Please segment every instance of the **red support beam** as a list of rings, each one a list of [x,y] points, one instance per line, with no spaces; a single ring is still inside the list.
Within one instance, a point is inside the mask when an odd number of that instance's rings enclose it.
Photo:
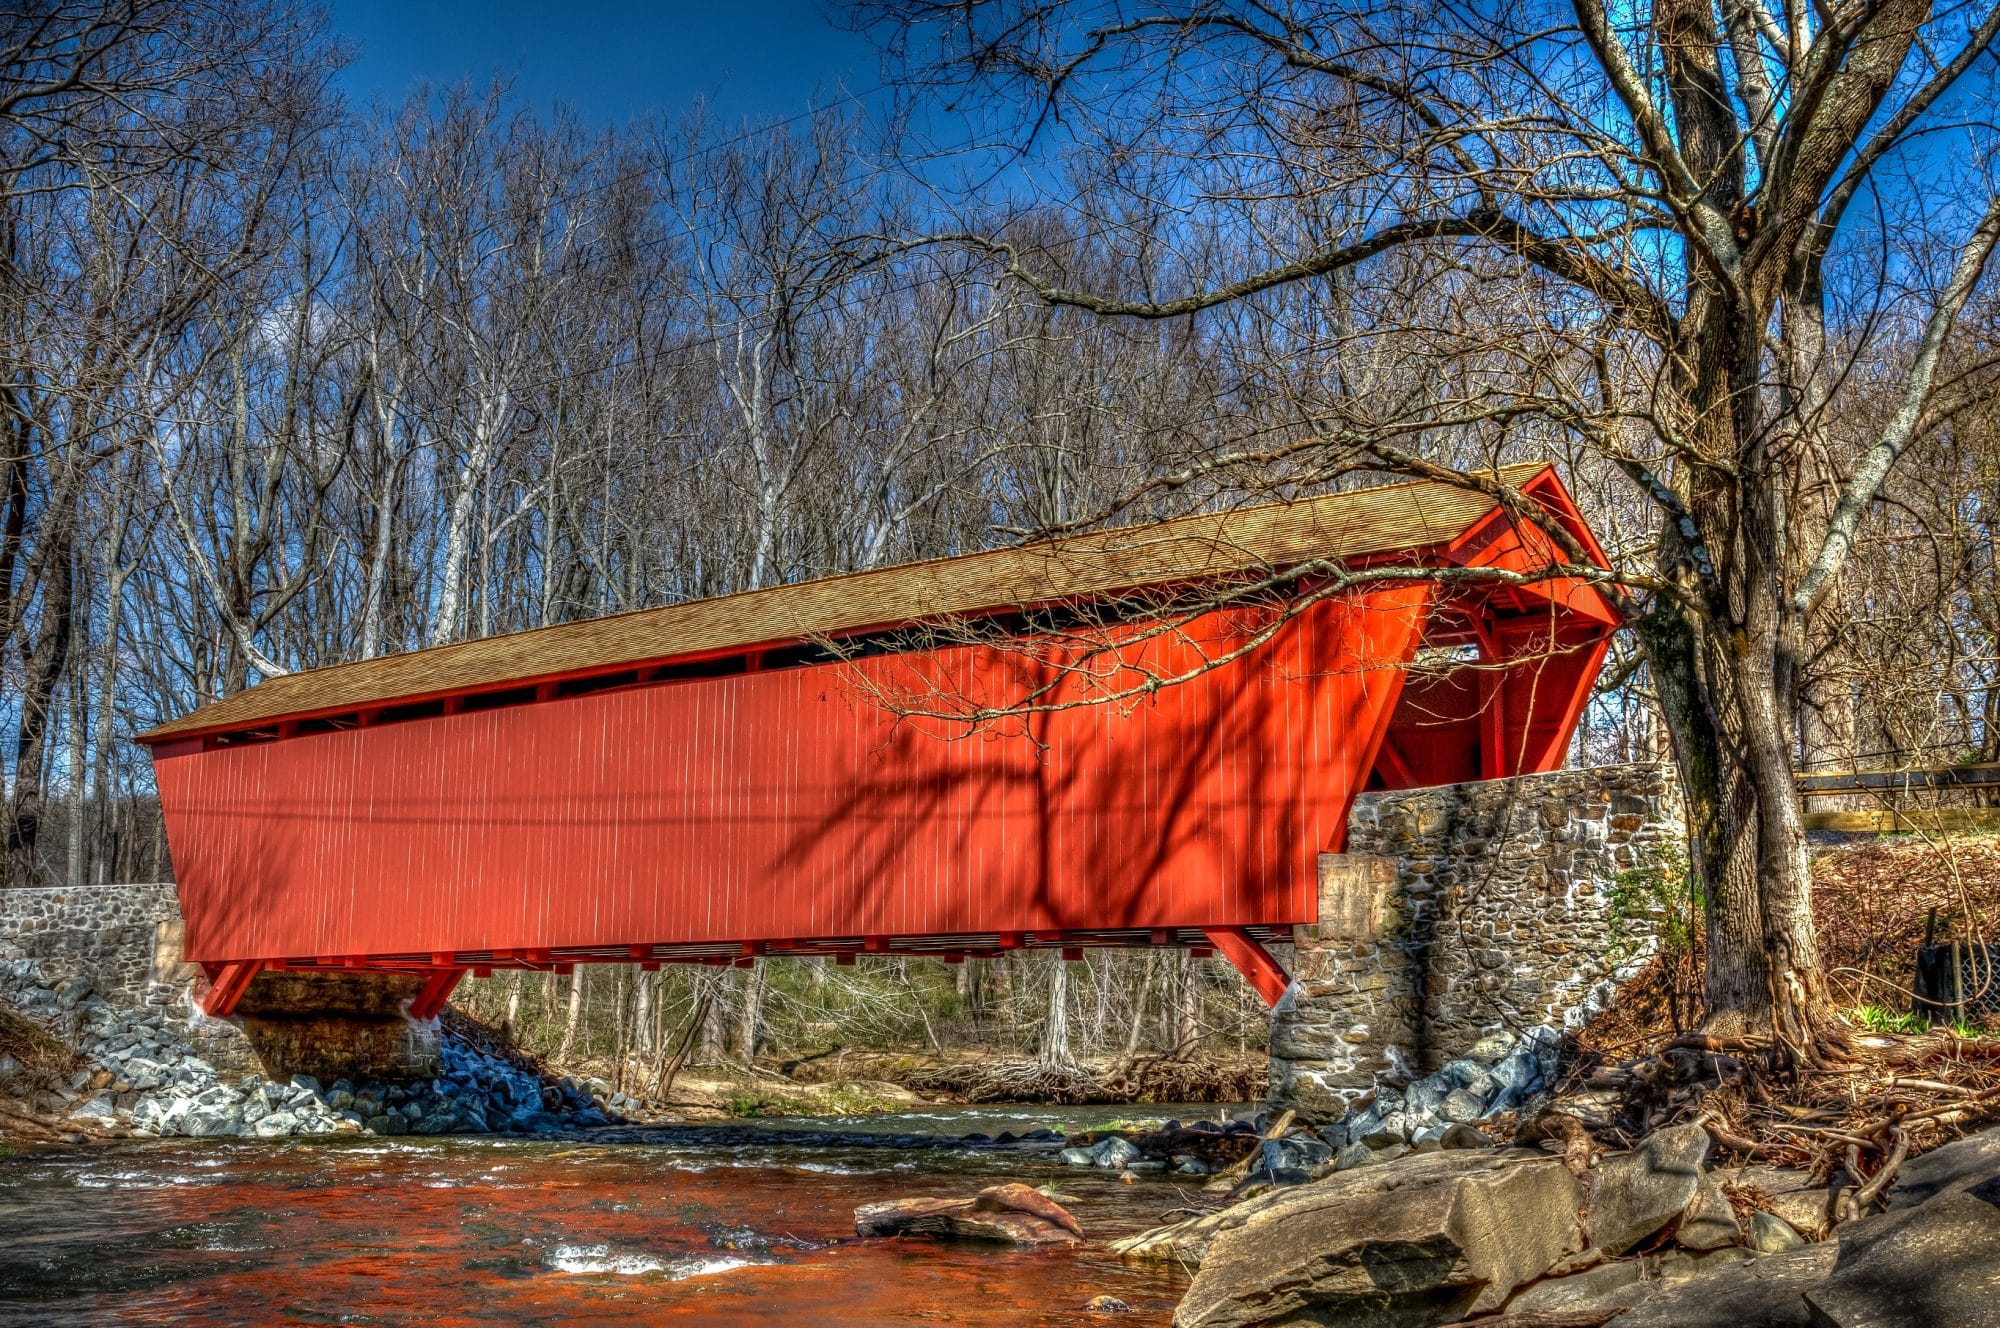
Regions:
[[[240,999],[264,964],[257,960],[244,960],[221,965],[208,975],[210,979],[207,989],[198,996],[198,1002],[205,1013],[215,1018],[225,1018],[232,1015]]]
[[[1502,778],[1513,771],[1506,748],[1508,728],[1505,700],[1507,654],[1484,610],[1468,615],[1468,621],[1478,641],[1481,657],[1478,672],[1480,779]]]
[[[1391,779],[1407,787],[1418,787],[1422,782],[1404,757],[1391,736],[1385,734],[1378,750],[1376,763]]]
[[[409,1011],[412,1018],[427,1020],[438,1016],[451,993],[465,973],[466,969],[454,967],[435,971],[429,975],[424,984],[410,1002]]]
[[[1290,977],[1276,960],[1246,929],[1235,927],[1204,928],[1204,933],[1218,951],[1234,965],[1270,1006],[1276,1006],[1290,985]]]

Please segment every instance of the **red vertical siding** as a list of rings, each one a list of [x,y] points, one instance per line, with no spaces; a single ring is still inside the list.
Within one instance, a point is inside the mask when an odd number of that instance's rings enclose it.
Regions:
[[[1090,705],[1032,717],[1037,742],[987,731],[948,741],[933,721],[899,719],[855,683],[896,691],[933,676],[961,696],[1014,695],[1033,664],[1022,654],[971,647],[688,681],[197,752],[159,753],[156,769],[187,920],[187,954],[198,961],[603,945],[1071,929],[1280,925],[1313,917],[1315,852],[1335,845],[1420,637],[1430,588],[1411,584],[1317,604],[1248,657],[1128,705]],[[1130,658],[1172,675],[1242,640],[1243,618],[1220,613],[1134,650]]]

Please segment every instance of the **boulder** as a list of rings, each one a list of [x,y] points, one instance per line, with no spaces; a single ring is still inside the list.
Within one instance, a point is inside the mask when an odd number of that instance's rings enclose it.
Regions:
[[[1102,1169],[1115,1170],[1120,1169],[1141,1156],[1141,1150],[1129,1140],[1121,1136],[1114,1135],[1099,1142],[1089,1150],[1092,1164]]]
[[[1899,1170],[1896,1182],[1886,1195],[1886,1206],[1892,1210],[1915,1206],[1949,1190],[1960,1188],[2000,1175],[2000,1128],[1994,1128],[1947,1144],[1904,1163]]]
[[[1609,1320],[1609,1328],[1805,1328],[1812,1323],[1804,1295],[1833,1265],[1834,1248],[1828,1243],[1752,1260],[1662,1284],[1634,1308]]]
[[[213,1107],[201,1107],[189,1112],[180,1122],[180,1133],[191,1138],[228,1137],[240,1134],[242,1129],[240,1119],[236,1111],[226,1106]]]
[[[1773,1213],[1760,1211],[1752,1214],[1744,1242],[1749,1248],[1764,1254],[1780,1253],[1801,1247],[1807,1242],[1792,1225]]]
[[[1643,1265],[1636,1259],[1599,1265],[1565,1277],[1552,1278],[1533,1284],[1512,1297],[1506,1304],[1507,1315],[1556,1314],[1581,1315],[1593,1312],[1628,1310],[1651,1296],[1656,1289],[1656,1283],[1642,1279]]]
[[[1467,1123],[1480,1118],[1485,1106],[1485,1099],[1475,1092],[1465,1088],[1454,1088],[1440,1103],[1437,1113],[1440,1118],[1454,1124]]]
[[[1303,1132],[1287,1138],[1267,1140],[1262,1143],[1261,1167],[1275,1182],[1289,1184],[1303,1183],[1312,1171],[1331,1162],[1334,1155],[1332,1149],[1316,1136]]]
[[[863,1205],[855,1210],[855,1231],[862,1237],[886,1237],[911,1235],[1020,1244],[1076,1243],[1082,1240],[1082,1230],[1073,1217],[1057,1203],[1024,1184],[1010,1183],[986,1188],[970,1199],[920,1198],[885,1201]]]
[[[296,1126],[296,1120],[289,1112],[269,1112],[258,1119],[252,1128],[252,1133],[259,1138],[276,1138],[288,1136]]]
[[[1703,1175],[1675,1233],[1675,1239],[1684,1248],[1696,1251],[1716,1250],[1739,1244],[1743,1236],[1733,1207],[1718,1181],[1713,1176]]]
[[[70,1119],[84,1125],[100,1128],[110,1127],[118,1123],[116,1105],[108,1094],[100,1092],[67,1113]]]
[[[2000,1175],[1981,1181],[1951,1185],[1917,1205],[1848,1223],[1838,1228],[1837,1259],[1824,1280],[1805,1294],[1816,1324],[1829,1328],[1892,1328],[1920,1324],[1928,1328],[1989,1328],[2000,1319]]]
[[[1593,1180],[1588,1203],[1588,1226],[1592,1241],[1608,1258],[1623,1254],[1679,1218],[1695,1198],[1703,1177],[1701,1167],[1711,1143],[1702,1126],[1689,1124],[1656,1131],[1630,1152],[1605,1159]]]
[[[1727,1179],[1740,1190],[1749,1189],[1763,1207],[1809,1240],[1819,1239],[1830,1229],[1834,1215],[1836,1191],[1828,1187],[1812,1185],[1810,1175],[1803,1170],[1758,1165],[1746,1167],[1729,1175]]]
[[[1240,1208],[1230,1208],[1153,1228],[1109,1242],[1108,1248],[1114,1254],[1126,1259],[1167,1262],[1190,1267],[1199,1266],[1215,1236],[1229,1224]]]
[[[1525,1152],[1439,1151],[1335,1176],[1295,1189],[1281,1191],[1224,1213],[1176,1316],[1177,1328],[1249,1328],[1253,1325],[1340,1323],[1375,1328],[1423,1328],[1499,1307],[1519,1285],[1538,1277],[1572,1246],[1578,1186],[1560,1161]]]

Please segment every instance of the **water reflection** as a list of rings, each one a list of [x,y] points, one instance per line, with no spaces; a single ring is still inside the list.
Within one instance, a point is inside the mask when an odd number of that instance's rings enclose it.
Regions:
[[[1107,1322],[1082,1309],[1091,1296],[1109,1292],[1134,1307],[1119,1323],[1165,1325],[1186,1279],[1179,1270],[1122,1263],[1091,1247],[1030,1250],[854,1240],[850,1213],[860,1202],[910,1195],[963,1195],[1000,1180],[1055,1181],[1093,1238],[1135,1231],[1193,1196],[1163,1178],[1132,1184],[1056,1166],[1051,1154],[950,1146],[883,1146],[878,1137],[921,1130],[937,1135],[1075,1125],[1072,1112],[1018,1117],[929,1111],[913,1119],[839,1122],[877,1136],[876,1145],[823,1137],[830,1123],[789,1122],[770,1134],[674,1131],[639,1142],[341,1140],[156,1142],[0,1160],[0,1325],[198,1324],[662,1324],[1057,1325]]]

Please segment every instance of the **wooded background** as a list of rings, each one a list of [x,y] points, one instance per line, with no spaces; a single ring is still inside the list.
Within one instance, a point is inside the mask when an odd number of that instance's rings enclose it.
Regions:
[[[1530,272],[1482,267],[1451,246],[1397,250],[1309,285],[1284,283],[1187,317],[1119,321],[1044,300],[1007,270],[1023,262],[1071,287],[1153,291],[1229,266],[1243,229],[1201,225],[1082,154],[1042,171],[1007,170],[978,198],[945,197],[928,153],[849,97],[770,123],[717,123],[700,108],[614,129],[519,107],[502,87],[423,89],[392,109],[348,106],[331,86],[342,55],[316,15],[284,4],[92,2],[11,8],[0,20],[0,725],[7,885],[162,879],[170,872],[138,731],[275,673],[1003,543],[1046,530],[1383,481],[1380,467],[1298,450],[1336,418],[1462,468],[1553,458],[1618,564],[1648,566],[1668,522],[1602,447],[1545,413],[1482,409],[1496,377],[1566,372],[1577,347],[1538,340],[1557,292]],[[1808,769],[2000,759],[1999,427],[1990,368],[2000,330],[1991,279],[1975,289],[1945,349],[1939,396],[1862,525],[1854,559],[1801,667],[1796,757]],[[754,1048],[772,1019],[803,1045],[839,1016],[908,1043],[967,1038],[1109,1053],[1239,1042],[1250,1008],[1228,973],[1177,956],[1093,956],[1086,965],[1016,965],[1012,978],[915,962],[840,971],[801,967],[701,979],[602,977],[479,997],[528,1009],[563,1042],[613,1036],[642,1046],[708,998],[707,1051]],[[1844,358],[1835,434],[1860,446],[1892,414],[1924,327],[1905,299],[1934,289],[1955,253],[1944,213],[1915,207],[1927,163],[1914,158],[1905,191],[1877,190],[1829,305]],[[1644,659],[1623,642],[1578,744],[1584,762],[1662,756]],[[1302,164],[1282,224],[1337,232],[1345,225]],[[1287,121],[1305,155],[1334,152],[1341,109]],[[1010,246],[906,242],[956,229]]]

